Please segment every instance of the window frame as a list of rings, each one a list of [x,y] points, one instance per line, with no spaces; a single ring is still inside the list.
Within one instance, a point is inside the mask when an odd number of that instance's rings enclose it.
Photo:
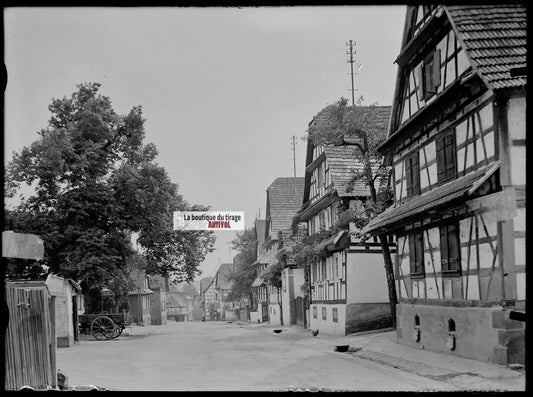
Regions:
[[[441,83],[440,75],[441,59],[440,49],[435,49],[424,58],[419,70],[419,80],[420,98],[426,101],[437,94],[437,90]]]
[[[461,276],[461,268],[459,228],[458,222],[450,222],[439,226],[440,247],[441,265],[441,273],[443,277],[454,277]],[[452,246],[455,251],[455,256],[450,257],[450,249]],[[450,262],[455,266],[450,269]]]
[[[451,129],[435,138],[435,144],[437,167],[437,180],[440,185],[457,177],[457,150],[455,133],[455,129]]]
[[[418,279],[425,278],[424,257],[424,244],[423,231],[419,230],[412,233],[408,234],[409,251],[410,273],[410,277],[414,279]]]
[[[420,172],[419,151],[417,150],[408,155],[404,160],[404,163],[406,175],[406,197],[409,198],[420,194]]]

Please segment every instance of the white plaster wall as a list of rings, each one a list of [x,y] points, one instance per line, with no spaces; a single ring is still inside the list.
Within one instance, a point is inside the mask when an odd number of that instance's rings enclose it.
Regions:
[[[347,273],[346,281],[347,285],[347,303],[375,303],[388,302],[388,295],[387,282],[382,253],[347,253],[347,265],[346,269]]]
[[[510,139],[526,139],[526,99],[522,97],[518,97],[514,98],[510,98],[508,105],[508,130]]]
[[[318,329],[319,333],[323,333],[342,336],[345,336],[346,308],[345,304],[330,304],[326,305],[322,304],[311,304],[309,312],[310,324],[309,328],[314,331],[314,330]],[[338,322],[333,322],[332,311],[333,307],[337,309],[338,317]],[[324,306],[326,310],[326,320],[322,320],[322,309]],[[313,307],[317,307],[317,318],[315,319],[313,315]]]

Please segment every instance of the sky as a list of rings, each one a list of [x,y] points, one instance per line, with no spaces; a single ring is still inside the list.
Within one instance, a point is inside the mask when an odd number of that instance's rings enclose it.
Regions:
[[[207,205],[214,211],[244,211],[246,227],[252,227],[256,217],[265,217],[266,189],[277,177],[294,177],[292,139],[295,135],[296,176],[304,177],[307,125],[319,111],[343,97],[351,99],[351,77],[347,41],[354,40],[355,98],[363,95],[365,104],[392,105],[397,69],[394,61],[399,53],[406,7],[401,5],[350,6],[256,7],[233,8],[211,7],[64,7],[13,7],[4,9],[4,59],[9,77],[5,93],[4,164],[10,161],[13,151],[17,152],[37,139],[37,131],[47,126],[50,115],[48,106],[53,98],[69,97],[80,83],[97,82],[101,84],[100,92],[110,98],[116,113],[127,114],[132,107],[142,105],[147,141],[154,143],[160,152],[156,161],[166,169],[172,181],[178,183],[180,193],[189,203]],[[229,248],[235,232],[217,231],[216,249],[201,265],[202,277],[215,275],[220,263],[230,262],[236,253]]]

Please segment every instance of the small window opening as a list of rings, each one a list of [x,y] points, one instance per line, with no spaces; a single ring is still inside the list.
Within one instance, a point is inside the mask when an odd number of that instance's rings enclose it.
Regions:
[[[456,330],[456,325],[454,320],[453,319],[449,319],[448,322],[448,331],[451,332],[455,332]]]
[[[419,326],[420,324],[420,319],[418,315],[415,315],[415,326]]]

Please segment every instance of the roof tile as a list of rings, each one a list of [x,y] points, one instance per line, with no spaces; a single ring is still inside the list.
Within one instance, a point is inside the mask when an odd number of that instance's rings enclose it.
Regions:
[[[463,43],[468,54],[479,72],[491,89],[496,89],[516,86],[525,84],[526,80],[524,76],[511,77],[509,72],[512,68],[526,65],[526,31],[527,23],[526,8],[521,5],[478,5],[474,6],[445,6],[448,13]]]

